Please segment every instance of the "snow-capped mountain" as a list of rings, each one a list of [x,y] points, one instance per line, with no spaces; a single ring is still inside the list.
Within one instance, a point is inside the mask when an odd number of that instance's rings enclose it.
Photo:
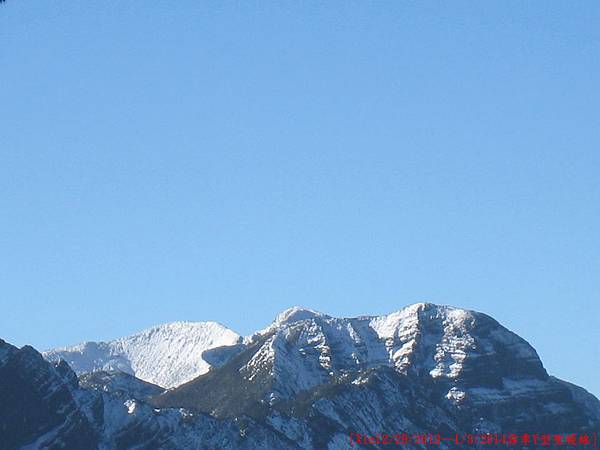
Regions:
[[[212,363],[209,371],[169,391],[119,371],[98,371],[78,377],[63,360],[51,363],[30,347],[18,349],[0,340],[0,435],[9,437],[0,442],[0,449],[76,448],[81,449],[253,449],[339,450],[348,448],[350,432],[374,436],[381,433],[439,433],[447,436],[492,433],[541,434],[600,433],[600,401],[583,389],[548,375],[534,349],[525,341],[485,314],[421,302],[385,316],[338,318],[302,308],[292,308],[281,313],[270,326],[241,341],[232,338],[233,345],[203,350],[204,357]],[[187,340],[170,339],[173,348],[162,352],[179,354],[178,344]],[[456,443],[435,445],[441,449],[456,448]],[[525,446],[531,449],[548,447],[534,444]],[[99,368],[92,358],[89,368]]]
[[[334,378],[379,367],[388,367],[403,375],[414,374],[439,384],[448,384],[447,398],[458,404],[467,397],[461,388],[467,389],[470,373],[476,373],[476,386],[470,387],[469,399],[491,396],[512,395],[511,388],[522,389],[525,385],[534,386],[547,375],[534,349],[525,341],[484,314],[448,307],[419,303],[385,316],[370,316],[347,319],[331,317],[311,310],[295,307],[281,313],[271,326],[245,340],[246,349],[242,354],[249,359],[237,370],[242,382],[252,384],[255,379],[269,379],[268,391],[264,392],[270,403],[295,397],[300,393],[331,382]],[[173,397],[185,389],[168,393]]]
[[[26,346],[20,349],[0,340],[0,441],[0,450],[94,450],[167,449],[215,449],[266,450],[275,448],[285,450],[299,449],[295,445],[265,426],[250,420],[243,421],[220,420],[205,414],[176,409],[157,410],[142,400],[136,399],[130,395],[142,392],[144,396],[152,389],[163,390],[121,373],[94,373],[92,379],[78,381],[77,376],[63,360],[57,363],[47,361],[33,348]]]
[[[87,342],[68,347],[54,349],[43,353],[45,358],[52,361],[65,360],[78,375],[100,370],[109,371],[121,371],[153,384],[166,388],[171,388],[191,380],[202,374],[206,373],[211,365],[202,356],[205,351],[224,346],[231,346],[239,343],[242,339],[238,334],[216,322],[174,322],[150,328],[134,335],[107,342]]]
[[[443,429],[470,432],[515,432],[584,429],[600,427],[600,404],[592,395],[586,394],[587,401],[569,385],[548,375],[534,349],[525,341],[485,314],[421,302],[388,315],[351,318],[337,318],[301,308],[293,308],[280,314],[272,325],[245,340],[246,348],[221,367],[154,399],[153,403],[160,407],[183,407],[208,412],[218,417],[227,418],[246,416],[269,423],[274,429],[300,443],[307,436],[323,438],[327,443],[346,442],[349,429],[378,434],[382,429],[418,432]]]

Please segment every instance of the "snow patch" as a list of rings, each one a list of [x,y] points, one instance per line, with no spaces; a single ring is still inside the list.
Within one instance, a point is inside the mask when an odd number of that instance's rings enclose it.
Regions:
[[[69,347],[54,349],[43,354],[46,359],[54,361],[64,359],[77,374],[103,370],[112,371],[116,370],[131,374],[145,381],[167,388],[175,387],[193,379],[209,370],[210,364],[202,358],[203,352],[217,347],[234,345],[240,342],[241,338],[237,333],[215,322],[174,322],[150,328],[137,334],[108,342],[88,342]]]

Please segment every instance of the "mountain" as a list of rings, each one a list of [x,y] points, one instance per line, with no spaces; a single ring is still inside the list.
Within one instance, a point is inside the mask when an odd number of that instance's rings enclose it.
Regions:
[[[124,372],[116,371],[94,371],[94,372],[83,374],[79,376],[79,386],[86,389],[101,391],[123,398],[124,400],[131,399],[148,400],[164,392],[165,389],[153,384],[144,381]]]
[[[9,437],[0,441],[0,450],[56,448],[138,449],[271,449],[336,450],[350,447],[349,437],[405,433],[413,437],[424,433],[445,436],[517,434],[536,435],[574,434],[592,436],[600,431],[600,401],[583,389],[548,375],[532,346],[485,314],[421,302],[385,316],[338,318],[302,308],[292,308],[280,314],[270,326],[230,346],[206,350],[202,356],[212,362],[209,371],[169,391],[120,371],[97,371],[77,377],[64,361],[51,362],[29,347],[18,349],[0,340],[0,435]],[[439,449],[457,448],[455,442],[436,444]],[[548,448],[541,444],[520,445],[520,448]]]
[[[93,449],[95,432],[88,419],[82,405],[76,398],[78,379],[65,362],[52,365],[45,361],[39,353],[29,346],[18,349],[0,339],[0,406],[0,449],[11,449],[22,448],[27,443],[31,449],[43,448],[44,441],[56,442],[55,448],[60,448],[57,439],[69,444],[70,448],[77,448],[82,450]]]
[[[485,314],[450,307],[421,303],[381,317],[336,318],[301,308],[293,308],[279,315],[271,326],[246,340],[246,348],[221,367],[155,398],[152,402],[158,407],[181,407],[208,412],[217,417],[226,418],[246,416],[268,423],[277,431],[298,442],[310,435],[312,443],[325,446],[347,441],[350,430],[374,435],[385,430],[401,430],[413,432],[452,430],[468,433],[485,432],[505,433],[595,431],[600,429],[600,403],[592,396],[548,375],[534,349],[525,341]]]
[[[0,450],[65,450],[188,449],[223,449],[228,448],[245,450],[298,449],[293,443],[269,428],[250,420],[220,420],[205,414],[178,409],[157,410],[142,400],[132,398],[137,392],[145,396],[152,390],[161,393],[162,389],[125,374],[97,372],[80,380],[64,361],[56,363],[45,360],[40,353],[27,346],[19,349],[0,339]]]
[[[232,346],[241,342],[241,337],[229,329],[215,322],[174,322],[150,328],[134,335],[107,342],[88,342],[68,347],[54,349],[44,352],[42,356],[51,361],[65,360],[78,375],[100,370],[107,371],[121,371],[153,384],[166,388],[170,388],[187,382],[208,371],[211,365],[202,356],[205,351],[224,346]]]

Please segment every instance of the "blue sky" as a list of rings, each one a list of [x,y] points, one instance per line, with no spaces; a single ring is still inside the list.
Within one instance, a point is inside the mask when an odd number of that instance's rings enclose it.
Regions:
[[[400,2],[344,2],[52,1],[7,0],[0,10],[0,337],[19,345],[29,343],[41,349],[82,341],[115,338],[158,323],[176,320],[217,320],[244,334],[265,326],[282,309],[297,304],[341,316],[387,313],[414,302],[427,301],[475,309],[491,315],[535,345],[549,371],[599,394],[600,236],[600,5],[597,1]]]

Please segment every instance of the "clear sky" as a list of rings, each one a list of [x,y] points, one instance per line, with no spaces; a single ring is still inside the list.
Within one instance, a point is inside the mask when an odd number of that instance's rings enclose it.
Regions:
[[[29,343],[41,349],[88,340],[111,339],[171,320],[216,320],[245,335],[268,324],[279,311],[294,304],[340,316],[387,313],[421,300],[485,311],[535,345],[549,372],[600,393],[600,2],[516,1],[477,2],[351,1],[65,1],[6,0],[0,9],[0,337],[19,345]]]

